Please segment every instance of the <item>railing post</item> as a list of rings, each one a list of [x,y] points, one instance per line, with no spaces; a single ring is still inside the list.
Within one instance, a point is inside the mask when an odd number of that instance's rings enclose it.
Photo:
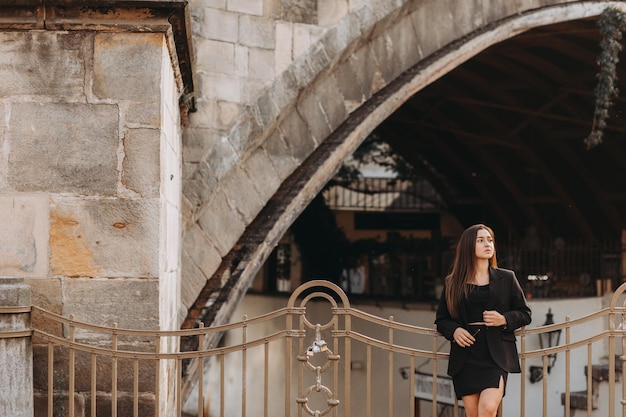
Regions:
[[[22,278],[8,278],[0,277],[0,307],[9,307],[9,309],[0,312],[0,388],[0,416],[23,417],[32,417],[34,412],[33,397],[33,373],[30,319],[31,291],[29,286],[25,284]]]

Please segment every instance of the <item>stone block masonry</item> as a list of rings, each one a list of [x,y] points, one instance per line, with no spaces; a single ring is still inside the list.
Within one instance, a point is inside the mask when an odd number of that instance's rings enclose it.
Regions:
[[[68,14],[62,29],[55,30],[53,21],[34,30],[0,30],[0,150],[0,209],[4,215],[0,227],[0,277],[0,281],[28,279],[33,304],[85,323],[133,329],[175,329],[180,326],[181,168],[181,98],[190,92],[179,64],[180,43],[175,43],[169,18],[142,19],[141,30],[123,30],[130,25],[101,25],[95,30],[68,22],[84,9],[57,9]],[[47,415],[47,347],[35,339],[35,368],[42,372],[28,371],[30,388],[35,387],[35,404],[32,394],[21,396],[32,400],[27,409],[37,415]],[[87,415],[90,399],[87,394],[90,370],[89,359],[78,354],[76,368],[79,393],[74,398],[75,416]],[[132,401],[133,379],[132,366],[117,374],[119,416],[129,409],[123,405]],[[141,410],[147,417],[155,408],[154,369],[140,381]],[[55,370],[56,414],[68,407],[67,380],[58,378]],[[37,327],[55,335],[68,336],[68,326],[53,325],[38,317]],[[98,387],[98,413],[111,409],[112,397],[105,386]],[[89,330],[75,333],[76,341],[105,344],[109,342]],[[58,350],[54,365],[67,370],[67,351]],[[155,351],[154,341],[133,341],[133,347],[144,344],[147,351]],[[99,365],[100,377],[112,378],[107,364]],[[163,353],[178,348],[168,340],[159,347]],[[168,399],[171,381],[164,381],[161,398]],[[165,379],[175,377],[165,364],[161,369]],[[0,378],[13,378],[4,364]],[[22,416],[19,412],[0,410],[0,415]],[[158,406],[168,415],[172,404]],[[10,354],[10,349],[2,345],[0,355]],[[5,358],[3,364],[14,362]]]
[[[0,373],[0,415],[15,417],[31,417],[33,408],[33,373],[32,345],[30,337],[20,336],[0,338],[0,362],[2,366]],[[0,278],[0,307],[28,307],[31,303],[31,290],[24,282],[22,278]],[[15,332],[28,331],[30,327],[30,313],[26,312],[0,313],[0,332]]]

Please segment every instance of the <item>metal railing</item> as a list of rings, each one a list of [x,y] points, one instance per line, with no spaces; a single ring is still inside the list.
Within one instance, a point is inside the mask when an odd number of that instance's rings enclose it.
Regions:
[[[173,331],[143,331],[95,326],[32,307],[33,329],[35,415],[75,417],[82,416],[272,416],[418,416],[427,413],[433,417],[463,415],[462,406],[453,398],[449,378],[445,375],[448,343],[433,329],[397,322],[393,317],[383,318],[353,308],[344,292],[337,286],[326,281],[310,281],[295,290],[285,307],[267,314],[222,326]],[[626,385],[617,393],[617,375],[624,360],[624,306],[617,306],[626,288],[626,283],[616,291],[607,307],[578,319],[518,331],[522,372],[519,381],[519,407],[504,411],[506,415],[547,417],[555,389],[561,393],[562,414],[571,417],[576,407],[591,416],[601,411],[603,417],[626,416]],[[221,345],[213,349],[179,352],[178,347],[182,337],[198,337],[198,347],[213,332],[226,333]],[[196,395],[185,400],[181,396],[183,362],[195,361]],[[565,336],[556,344],[530,350],[540,336],[563,331]],[[572,386],[581,372],[585,372],[586,389]],[[598,385],[605,379],[604,393],[597,393]],[[1,330],[0,339],[11,337],[11,332]],[[555,367],[555,355],[564,356]],[[605,371],[595,369],[604,360]],[[529,383],[531,375],[539,384]]]
[[[582,240],[570,239],[566,240],[558,238],[553,241],[541,242],[531,249],[521,244],[513,245],[503,245],[498,248],[499,261],[504,267],[515,270],[518,277],[524,286],[527,295],[539,298],[590,297],[612,291],[620,282],[623,275],[621,256],[623,249],[620,240],[606,240],[599,242],[590,242]]]
[[[415,181],[392,178],[363,178],[346,183],[338,183],[324,190],[323,195],[329,207],[336,210],[383,211],[391,212],[398,211],[421,212],[436,212],[446,207],[442,198],[430,184],[424,180]]]

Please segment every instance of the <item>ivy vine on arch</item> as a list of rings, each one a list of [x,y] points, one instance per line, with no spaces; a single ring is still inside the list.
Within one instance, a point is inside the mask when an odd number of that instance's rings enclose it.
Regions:
[[[592,126],[590,134],[585,138],[584,142],[588,150],[602,143],[604,130],[607,125],[607,121],[609,117],[609,110],[612,105],[613,99],[618,96],[619,92],[616,69],[619,61],[619,53],[623,47],[621,42],[624,30],[626,30],[626,14],[617,9],[609,7],[603,11],[598,20],[598,24],[601,36],[600,45],[600,51],[597,62],[599,67],[599,71],[597,75],[597,84],[594,90],[596,100]]]

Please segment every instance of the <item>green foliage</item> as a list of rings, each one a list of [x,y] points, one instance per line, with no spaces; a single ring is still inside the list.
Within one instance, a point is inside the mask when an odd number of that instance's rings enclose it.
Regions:
[[[371,165],[377,165],[393,173],[398,177],[402,179],[416,179],[415,171],[412,165],[408,163],[402,155],[398,153],[389,145],[385,139],[376,133],[371,133],[365,140],[357,150],[355,150],[350,159],[342,165],[339,171],[336,175],[327,185],[330,186],[338,184],[347,185],[353,181],[362,178],[361,170],[364,166]]]
[[[600,16],[598,23],[601,36],[600,47],[600,52],[598,59],[599,71],[597,75],[597,84],[594,90],[596,101],[592,129],[589,135],[584,141],[588,149],[592,148],[602,143],[603,137],[603,132],[606,127],[609,116],[609,110],[612,105],[612,100],[619,95],[619,90],[617,84],[617,79],[616,68],[619,61],[619,53],[622,49],[621,42],[624,30],[626,29],[626,15],[620,11],[614,8],[606,8]]]

